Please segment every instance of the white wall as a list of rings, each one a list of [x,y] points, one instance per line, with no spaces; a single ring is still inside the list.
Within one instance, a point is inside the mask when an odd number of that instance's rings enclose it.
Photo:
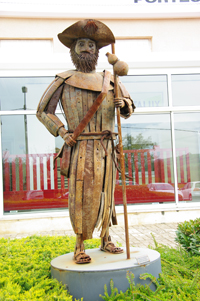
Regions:
[[[81,18],[95,18],[104,22],[113,32],[117,39],[128,39],[132,46],[132,57],[125,47],[123,52],[119,49],[120,59],[127,61],[130,67],[130,74],[144,74],[149,69],[151,73],[162,72],[162,68],[177,68],[190,71],[196,70],[200,73],[200,9],[199,4],[189,0],[188,5],[179,2],[175,3],[158,3],[146,3],[146,0],[141,0],[141,5],[134,0],[124,0],[122,5],[121,0],[102,1],[96,4],[92,1],[77,1],[66,6],[66,0],[49,1],[41,0],[41,7],[34,6],[34,2],[28,0],[22,5],[13,6],[13,3],[20,1],[14,0],[9,4],[0,0],[0,76],[37,76],[54,75],[59,72],[73,68],[69,55],[69,50],[60,43],[56,35],[61,32],[67,27]],[[110,68],[103,55],[98,69]],[[2,202],[0,200],[0,216],[3,216]],[[8,52],[5,50],[9,43],[13,43]],[[19,49],[20,42],[22,46],[20,52]],[[28,43],[32,47],[27,48]],[[62,12],[63,4],[65,8]],[[6,44],[6,40],[11,40]],[[117,45],[116,52],[118,53]]]
[[[185,67],[200,67],[200,18],[188,18],[186,19],[171,19],[121,20],[101,20],[110,27],[117,39],[122,38],[128,39],[128,43],[132,46],[132,55],[130,55],[130,51],[126,53],[130,47],[126,47],[126,42],[124,42],[124,56],[122,53],[121,48],[122,40],[116,44],[116,53],[119,48],[120,59],[127,61],[131,69],[148,67]],[[67,27],[79,19],[59,19],[19,18],[9,18],[5,17],[0,19],[0,30],[1,34],[0,39],[4,39],[0,44],[0,58],[1,70],[6,73],[10,70],[38,70],[38,72],[51,69],[52,75],[63,70],[73,68],[69,55],[69,51],[65,46],[61,44],[57,37],[58,33],[63,31]],[[104,58],[104,54],[107,50],[102,49],[99,67],[101,69],[110,67]],[[7,39],[13,40],[17,39],[19,41],[7,41]],[[10,46],[10,50],[6,52],[6,48]],[[21,43],[21,53],[19,49]],[[29,44],[29,49],[26,45]],[[30,40],[37,40],[31,42]]]

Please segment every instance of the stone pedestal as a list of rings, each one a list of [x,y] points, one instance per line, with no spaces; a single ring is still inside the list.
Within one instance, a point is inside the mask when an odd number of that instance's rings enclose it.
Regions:
[[[99,294],[104,295],[104,285],[107,284],[108,293],[110,293],[110,280],[114,280],[114,287],[117,287],[120,292],[121,289],[124,293],[129,286],[126,276],[127,272],[132,272],[135,277],[134,279],[135,283],[148,284],[150,283],[150,278],[144,281],[139,278],[140,274],[149,273],[158,278],[161,268],[160,254],[156,251],[144,248],[130,248],[131,259],[127,260],[126,257],[126,251],[124,248],[124,253],[120,254],[112,254],[98,250],[100,249],[90,249],[85,251],[92,259],[91,263],[87,264],[76,264],[73,260],[73,253],[69,253],[55,258],[51,263],[51,271],[52,277],[65,284],[67,289],[74,298],[79,299],[83,297],[85,301],[99,301],[104,299],[99,297]],[[151,284],[151,288],[155,290],[154,284]],[[146,258],[150,260],[148,262],[144,262]]]

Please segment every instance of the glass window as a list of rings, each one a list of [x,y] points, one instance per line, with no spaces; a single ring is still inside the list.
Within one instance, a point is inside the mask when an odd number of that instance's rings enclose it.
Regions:
[[[159,107],[168,106],[168,99],[167,76],[165,75],[149,75],[145,76],[141,75],[142,76],[125,76],[120,78],[127,90],[131,96],[137,108],[144,107]]]
[[[21,77],[19,78],[0,78],[0,109],[4,111],[5,110],[21,110],[25,109],[29,110],[33,109],[36,110],[40,99],[46,89],[50,83],[55,77]]]
[[[56,160],[54,169],[54,158],[63,144],[62,138],[52,136],[42,124],[38,120],[35,115],[11,115],[1,117],[2,127],[2,138],[3,164],[4,180],[3,184],[4,192],[4,212],[17,211],[25,211],[37,209],[41,209],[64,208],[68,207],[68,180],[60,175],[60,159]],[[63,116],[58,114],[59,118],[65,123]],[[27,131],[25,129],[26,125]]]
[[[172,101],[174,106],[195,106],[199,105],[200,85],[200,74],[190,74],[186,75],[172,75]]]
[[[200,201],[200,188],[199,190],[200,182],[200,113],[176,113],[174,118],[175,122],[175,133],[176,155],[178,171],[178,184],[179,190],[183,193],[183,197],[185,201]]]
[[[151,203],[156,202],[160,203],[167,202],[175,202],[174,184],[173,165],[171,143],[170,114],[151,114],[149,115],[133,115],[128,119],[123,121],[122,125],[123,139],[123,143],[125,155],[125,163],[126,175],[133,178],[126,178],[127,192],[127,203]],[[122,196],[121,181],[119,174],[117,177],[117,184],[115,194],[115,200],[118,205],[121,201]],[[180,194],[178,199],[182,200],[182,194]]]

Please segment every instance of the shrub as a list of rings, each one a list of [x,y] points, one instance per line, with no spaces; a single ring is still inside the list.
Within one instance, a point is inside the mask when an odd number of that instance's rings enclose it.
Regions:
[[[55,279],[51,279],[50,266],[51,259],[74,250],[75,237],[61,236],[53,236],[55,237],[45,236],[41,237],[37,236],[32,236],[27,238],[10,240],[11,239],[0,239],[0,301],[72,301],[72,296],[66,291],[64,286]],[[155,292],[151,291],[148,285],[134,285],[134,276],[131,274],[127,275],[130,286],[126,292],[119,292],[114,286],[114,284],[111,280],[111,296],[108,295],[107,289],[105,286],[105,295],[101,298],[108,301],[115,300],[127,300],[154,301],[158,300],[163,301],[200,301],[200,256],[192,256],[182,248],[175,249],[160,245],[155,241],[156,249],[161,255],[161,260],[162,272],[157,280],[151,274],[145,274],[141,275],[141,279],[150,278],[152,282],[156,284],[157,288]],[[88,240],[85,248],[96,248],[101,244],[99,239]]]
[[[111,292],[110,296],[108,293],[107,287],[104,288],[105,292],[101,298],[106,301],[124,301],[128,300],[147,301],[199,301],[200,299],[200,273],[199,269],[200,265],[200,256],[190,256],[184,249],[174,249],[163,245],[158,245],[156,242],[157,246],[155,249],[161,254],[161,260],[162,272],[157,280],[153,275],[145,274],[140,275],[141,280],[149,278],[151,282],[155,284],[157,288],[155,292],[150,289],[150,284],[145,286],[140,284],[135,285],[134,280],[134,274],[128,274],[127,278],[129,282],[129,287],[126,292],[119,291],[114,285],[113,281],[110,282]]]
[[[177,228],[175,240],[187,251],[192,255],[200,255],[200,218],[196,218],[198,219],[182,222],[184,223],[179,223]]]
[[[73,252],[75,243],[75,237],[61,236],[45,236],[41,237],[37,236],[26,237],[28,238],[9,240],[11,239],[0,239],[0,301],[30,301],[32,300],[37,301],[72,301],[72,296],[66,291],[64,286],[55,279],[51,279],[50,263],[52,259],[66,253]],[[99,247],[100,243],[99,239],[95,239],[87,241],[86,248],[95,248]]]

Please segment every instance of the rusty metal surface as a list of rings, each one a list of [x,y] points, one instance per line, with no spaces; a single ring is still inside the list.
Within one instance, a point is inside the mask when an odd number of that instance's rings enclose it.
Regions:
[[[82,94],[82,90],[80,89],[76,89],[76,105],[78,113],[79,119],[80,122],[83,118],[84,117],[83,113],[83,109]]]
[[[82,232],[84,239],[92,238],[92,234],[98,219],[101,225],[103,221],[103,228],[102,235],[106,233],[112,216],[115,216],[113,209],[114,205],[113,195],[115,180],[115,168],[111,157],[112,149],[111,141],[105,138],[102,143],[107,151],[108,155],[105,160],[105,152],[100,143],[100,139],[103,131],[109,129],[114,131],[115,121],[115,107],[113,103],[114,96],[113,91],[109,91],[101,104],[101,96],[97,112],[94,114],[93,108],[90,112],[90,117],[89,123],[86,116],[86,126],[83,134],[88,134],[91,136],[85,137],[84,135],[80,136],[74,147],[71,155],[70,168],[69,199],[70,218],[76,234]],[[74,131],[91,108],[100,92],[76,88],[65,83],[63,88],[61,101],[69,129]],[[51,121],[56,125],[55,134],[57,129],[61,124],[57,122],[56,115],[53,115]],[[101,216],[98,215],[100,206],[102,192],[104,192],[104,203],[101,207]],[[50,100],[46,105],[55,109]],[[48,111],[43,113],[47,116],[51,117]],[[93,134],[99,134],[99,137]],[[42,108],[46,108],[41,104]],[[109,87],[109,80],[107,84]]]
[[[78,160],[76,164],[76,175],[69,176],[72,190],[76,189],[77,181],[83,180],[82,203],[83,201],[82,212],[82,227],[83,239],[91,238],[98,218],[98,214],[100,206],[101,196],[105,182],[104,177],[105,169],[104,171],[105,152],[101,145],[101,142],[95,139],[90,140],[91,136],[84,137],[84,140],[79,142]],[[75,93],[78,93],[79,97],[75,99],[79,102],[79,108],[76,107],[78,113],[80,107],[83,107],[83,115],[91,108],[96,98],[97,93],[84,90],[75,89]],[[96,133],[102,137],[102,122],[99,122],[101,118],[97,118],[99,112],[94,116],[93,116],[87,125],[83,134]],[[107,109],[111,106],[113,108],[108,112],[112,112],[112,117],[110,114],[108,119],[109,123],[108,126],[114,129],[114,114],[113,93],[109,95],[110,101],[105,105]],[[78,220],[76,213],[76,204],[78,200],[74,197],[70,203],[74,201],[75,205],[69,205],[73,212],[71,218],[76,229],[80,228],[80,223]],[[112,206],[112,202],[111,197],[113,189],[112,182],[110,187],[108,183],[109,181],[109,175],[106,176],[107,182],[106,186],[109,186],[109,194],[108,199],[110,206],[109,215],[107,219],[109,218]],[[109,145],[108,157],[110,168],[113,167],[111,155],[111,141]],[[66,108],[70,107],[70,99],[63,99],[61,100],[66,103]],[[106,148],[108,143],[106,138],[103,142]],[[83,149],[80,143],[85,142]],[[69,124],[72,120],[72,117],[70,117]],[[82,207],[78,206],[79,210]]]
[[[85,127],[89,124],[90,124],[90,126],[89,130],[93,132],[94,130],[95,132],[95,120],[94,115],[100,106],[102,102],[105,98],[107,94],[108,88],[110,82],[110,78],[111,74],[109,72],[105,72],[105,74],[103,86],[102,91],[95,100],[94,102],[93,100],[93,96],[91,92],[89,90],[87,96],[88,110],[84,117],[83,118],[74,131],[72,137],[75,140],[82,132]]]
[[[115,225],[117,225],[117,218],[115,208],[114,192],[115,190],[116,174],[116,169],[114,165],[114,162],[111,163],[113,164],[112,171],[112,184],[111,201],[111,205],[110,216],[109,221],[113,220],[112,221],[112,224]]]
[[[92,19],[87,19],[76,22],[67,28],[61,33],[57,34],[59,39],[65,46],[70,48],[74,41],[80,38],[86,38],[91,39],[91,40],[96,42],[97,46],[99,49],[108,45],[112,43],[115,43],[115,38],[112,32],[105,24],[100,21]]]
[[[103,166],[103,152],[101,144],[101,142],[97,140],[94,140],[94,172],[95,170],[94,179],[94,186],[93,195],[94,207],[95,205],[98,209],[98,214],[95,215],[94,223],[93,226],[96,227],[98,216],[99,215],[101,215],[101,210],[98,208],[102,207],[102,203],[101,205],[102,200],[101,196],[103,189],[103,178],[102,174]]]
[[[76,180],[79,181],[79,180],[83,181],[84,179],[85,162],[86,152],[87,145],[87,141],[85,140],[86,141],[81,141],[79,145],[79,150],[77,166],[77,171]]]
[[[52,96],[64,81],[62,78],[56,78],[47,88],[43,94],[43,96],[42,96],[38,106],[37,111],[39,113],[45,110],[45,109],[49,102],[52,97]]]
[[[94,141],[92,140],[88,140],[87,143],[86,155],[85,164],[84,184],[83,205],[83,240],[90,238],[92,238],[92,234],[94,229],[93,226],[93,221],[95,217],[95,212],[97,216],[97,214],[99,207],[97,209],[93,204],[93,200],[94,180],[94,154],[93,156],[94,148]]]
[[[69,177],[69,173],[71,157],[71,151],[72,153],[71,147],[67,146],[69,145],[64,144],[62,148],[62,160],[60,168],[61,175],[63,175],[67,177],[67,178]]]
[[[76,139],[77,141],[82,140],[101,140],[103,134],[101,133],[103,132],[100,133],[96,135],[96,133],[87,133],[87,135],[82,134]],[[116,137],[117,133],[112,133],[112,138],[114,140],[116,140]],[[110,138],[104,137],[106,138],[103,139],[112,139]]]
[[[105,97],[102,103],[102,96],[99,97],[98,109],[96,114],[93,108],[95,102],[100,92],[77,88],[65,83],[62,92],[61,102],[68,125],[69,130],[75,131],[86,114],[89,113],[86,118],[86,124],[83,135],[88,133],[91,136],[85,137],[84,135],[80,136],[74,147],[71,155],[70,166],[69,203],[70,217],[74,231],[78,234],[83,233],[83,239],[92,238],[92,234],[97,221],[101,224],[103,223],[103,228],[102,235],[106,234],[112,215],[115,216],[114,211],[114,201],[113,196],[115,181],[115,167],[113,163],[111,155],[112,151],[112,142],[106,138],[102,142],[105,148],[104,150],[101,144],[100,139],[103,131],[108,129],[113,131],[115,124],[115,107],[113,103],[114,96],[113,91],[109,91],[107,95],[105,90]],[[60,95],[57,91],[57,97],[52,97],[52,104],[50,99],[51,96],[48,91],[52,91],[56,92],[59,88],[57,83],[54,88],[54,83],[47,92],[47,100],[44,96],[44,102],[40,102],[40,108],[45,116],[45,120],[43,123],[47,126],[49,122],[55,125],[54,134],[57,135],[58,128],[62,125],[56,115],[52,114],[55,109],[55,102]],[[104,193],[103,204],[101,204],[101,197],[103,191]],[[59,82],[63,84],[63,80],[58,78]],[[82,127],[78,132],[78,136],[82,131]],[[102,82],[102,74],[95,79],[101,78]],[[107,87],[109,87],[110,80],[108,80]],[[105,149],[108,155],[106,158]],[[47,123],[46,118],[50,118]],[[99,207],[101,213],[99,216]],[[99,134],[99,137],[94,134]]]
[[[126,240],[126,245],[127,259],[130,259],[130,251],[129,238],[128,225],[127,206],[126,191],[125,172],[125,165],[123,149],[122,138],[121,122],[120,117],[120,107],[116,108],[117,114],[117,121],[119,137],[119,141],[120,161],[121,172],[122,184],[123,197],[124,215],[125,232]],[[118,98],[119,96],[118,77],[113,67],[114,73],[114,81],[115,93],[115,97]],[[112,53],[115,54],[115,46],[116,45],[112,44]]]
[[[100,205],[98,216],[95,226],[95,228],[98,228],[101,222],[102,222],[104,209],[105,203],[105,196],[104,192],[101,192]]]
[[[115,107],[113,102],[114,96],[114,95],[113,91],[109,91],[107,95],[102,104],[102,131],[106,130],[110,129],[109,130],[113,132],[115,124],[113,124],[113,117],[115,114]]]
[[[59,125],[54,122],[55,121],[51,118],[52,114],[46,114],[45,112],[43,112],[38,115],[37,116],[41,123],[42,122],[52,135],[56,137],[58,136],[58,131],[60,126],[64,126],[62,122],[54,115],[52,115],[56,117],[53,119],[58,119],[57,120],[59,124]]]
[[[70,221],[71,219],[72,226],[75,232],[75,203],[76,181],[77,162],[78,160],[79,142],[77,142],[77,143],[73,149],[72,154],[72,156],[70,168],[70,172],[69,191],[69,200],[68,198],[69,205]]]
[[[90,132],[95,132],[96,116],[96,111],[98,110],[95,110],[95,113],[92,114],[92,118],[91,118],[89,123],[90,125]],[[94,94],[90,91],[88,91],[88,107],[91,109],[92,106],[95,101],[95,99]]]
[[[58,34],[58,38],[65,46],[70,48],[70,55],[76,69],[60,73],[45,91],[38,106],[37,117],[47,128],[54,137],[60,135],[68,146],[66,154],[66,147],[63,147],[62,152],[61,166],[65,167],[65,175],[70,177],[69,186],[69,211],[73,229],[77,235],[77,239],[75,251],[75,255],[84,249],[83,240],[92,238],[93,231],[96,225],[102,226],[101,237],[104,244],[108,240],[109,234],[108,228],[112,221],[116,224],[116,216],[114,208],[114,191],[116,172],[116,163],[113,154],[115,150],[114,146],[115,108],[121,106],[117,110],[117,116],[127,118],[132,114],[134,107],[132,100],[126,90],[122,87],[120,90],[120,98],[117,88],[116,76],[111,76],[110,72],[96,73],[95,69],[97,64],[99,49],[115,42],[115,38],[111,30],[103,23],[99,21],[91,19],[85,19],[77,22],[65,29],[62,33]],[[113,66],[115,74],[124,74],[128,69],[124,62],[123,65],[115,55],[107,55],[113,57],[109,60]],[[55,113],[59,98],[69,130],[65,129],[64,125]],[[121,165],[123,160],[121,151]]]
[[[102,105],[103,105],[102,103],[96,113],[96,132],[100,132],[102,129]]]
[[[46,112],[47,110],[49,114],[55,114],[56,108],[58,104],[61,94],[62,96],[63,85],[61,85],[56,91],[51,98],[51,101],[50,101],[45,109]]]
[[[66,80],[65,83],[69,85],[73,86],[77,88],[89,90],[94,91],[99,91],[99,93],[102,89],[103,81],[103,75],[99,73],[88,73],[76,72],[76,73]],[[114,88],[109,82],[109,90],[113,90]]]
[[[79,180],[77,180],[76,183],[76,187],[75,204],[75,233],[80,234],[82,234],[82,216],[83,206],[82,202],[83,194],[83,181]]]
[[[66,101],[67,105],[67,109],[69,113],[68,118],[69,130],[73,130],[74,131],[79,124],[79,119],[78,112],[76,106],[76,97],[75,88],[67,85],[66,87],[67,87],[69,95],[68,96],[68,101]],[[70,104],[69,102],[70,100]]]
[[[107,143],[107,150],[108,154],[106,158],[105,175],[104,189],[105,197],[105,203],[103,216],[102,223],[102,230],[100,236],[102,237],[104,236],[109,225],[108,219],[110,214],[111,193],[112,183],[112,159],[111,155],[112,149],[111,141],[106,141]]]

